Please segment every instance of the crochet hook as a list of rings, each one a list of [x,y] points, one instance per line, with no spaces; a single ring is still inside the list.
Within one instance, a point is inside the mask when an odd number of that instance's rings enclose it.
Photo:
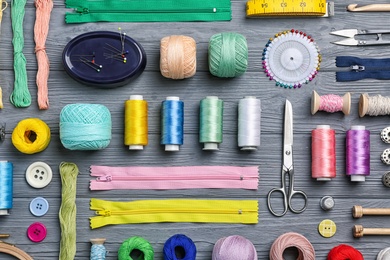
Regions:
[[[378,12],[390,11],[390,4],[371,4],[362,6],[358,6],[358,4],[351,4],[347,6],[347,10],[353,12],[371,12],[380,11]]]

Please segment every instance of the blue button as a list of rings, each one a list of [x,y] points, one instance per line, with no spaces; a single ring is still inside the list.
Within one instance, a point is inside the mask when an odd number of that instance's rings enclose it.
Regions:
[[[49,204],[47,200],[45,198],[39,197],[35,197],[30,203],[30,212],[35,216],[39,217],[44,215],[48,212],[49,208]]]

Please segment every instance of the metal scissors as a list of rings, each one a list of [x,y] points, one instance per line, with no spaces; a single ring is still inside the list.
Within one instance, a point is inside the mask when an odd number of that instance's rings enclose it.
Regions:
[[[371,30],[349,29],[344,29],[346,30],[341,30],[330,32],[330,34],[345,37],[349,38],[348,39],[340,40],[341,41],[331,42],[334,44],[349,46],[369,46],[382,45],[386,45],[390,44],[390,41],[383,40],[382,35],[383,34],[390,34],[390,31],[378,30]],[[354,39],[356,38],[354,37],[359,35],[376,35],[376,39],[372,40],[360,40]]]
[[[284,135],[283,158],[283,162],[281,174],[281,188],[275,188],[269,191],[267,201],[270,212],[274,215],[279,217],[285,215],[289,209],[294,213],[302,213],[306,209],[307,205],[307,195],[302,191],[298,190],[294,190],[294,178],[293,155],[292,149],[293,145],[293,118],[292,105],[287,99],[285,104],[284,127]],[[284,211],[279,214],[274,211],[271,204],[271,200],[272,194],[279,192],[283,195],[283,199]],[[294,209],[291,203],[292,198],[296,195],[301,195],[304,200],[304,206],[298,210]],[[289,187],[286,187],[286,175],[289,175]]]

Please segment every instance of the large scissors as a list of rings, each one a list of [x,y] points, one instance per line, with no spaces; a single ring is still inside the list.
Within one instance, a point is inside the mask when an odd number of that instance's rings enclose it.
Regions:
[[[294,178],[293,155],[292,149],[293,145],[293,118],[292,105],[287,99],[285,104],[284,127],[284,131],[283,162],[281,174],[281,188],[275,188],[271,190],[268,194],[267,202],[270,212],[274,215],[279,217],[285,215],[289,209],[294,213],[302,213],[306,209],[307,205],[307,195],[302,191],[298,190],[294,190]],[[281,193],[283,196],[283,201],[284,211],[280,214],[274,211],[271,204],[271,198],[273,193]],[[292,198],[296,195],[302,195],[304,202],[304,206],[298,210],[293,207],[291,202]],[[289,175],[289,187],[286,187],[286,175]]]

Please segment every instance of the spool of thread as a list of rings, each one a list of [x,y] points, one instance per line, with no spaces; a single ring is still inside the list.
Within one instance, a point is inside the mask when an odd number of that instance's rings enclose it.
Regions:
[[[246,72],[248,64],[248,50],[246,38],[242,35],[237,33],[229,32],[224,32],[213,35],[210,39],[208,49],[209,54],[208,59],[210,73],[215,76],[224,78],[228,78],[240,76]]]
[[[3,100],[2,89],[0,86],[0,109],[3,109],[4,105],[3,104]]]
[[[193,241],[188,237],[182,234],[176,234],[171,237],[165,242],[163,250],[164,256],[164,260],[195,260],[196,258],[196,247]]]
[[[319,111],[323,111],[331,113],[341,111],[345,114],[343,115],[348,115],[350,114],[351,102],[351,96],[349,92],[348,92],[343,96],[342,97],[332,94],[321,96],[315,91],[314,90],[312,94],[311,107],[311,111],[312,115]]]
[[[347,260],[351,259],[356,260],[364,260],[363,256],[360,251],[349,245],[344,244],[340,244],[332,249],[330,251],[328,254],[327,260]]]
[[[359,115],[360,117],[364,117],[366,115],[373,116],[386,115],[390,115],[390,97],[384,97],[380,95],[376,95],[371,97],[368,94],[364,93],[366,94],[361,94],[359,101]]]
[[[224,237],[218,240],[214,246],[212,254],[212,260],[257,260],[257,252],[255,247],[251,241],[244,237],[239,235],[231,235],[233,236]]]
[[[365,181],[365,176],[368,176],[370,173],[370,130],[365,130],[365,126],[352,126],[350,130],[347,131],[346,136],[346,174],[351,177],[351,181],[356,182],[361,182]]]
[[[63,108],[60,114],[60,138],[64,147],[70,150],[98,150],[106,148],[109,144],[111,139],[111,128],[112,124],[110,111],[104,105],[96,104],[69,104]]]
[[[32,154],[40,152],[47,148],[50,142],[51,138],[50,129],[46,123],[40,119],[36,118],[27,118],[22,120],[17,124],[12,133],[12,142],[16,149],[23,153],[28,154]]]
[[[223,135],[223,106],[224,104],[222,100],[215,96],[208,96],[200,101],[200,121],[199,142],[204,144],[203,150],[218,150],[218,144],[222,143]]]
[[[390,259],[390,247],[388,247],[380,251],[376,259],[377,260],[386,260]]]
[[[160,70],[162,75],[167,78],[176,79],[182,79],[189,78],[195,75],[196,71],[196,43],[194,39],[190,37],[181,35],[171,35],[173,36],[168,36],[161,39],[160,50]]]
[[[92,243],[90,256],[90,260],[105,260],[106,258],[106,253],[107,255],[106,249],[104,245],[104,242],[107,240],[104,238],[96,238],[94,239],[90,239],[91,244]]]
[[[282,235],[277,238],[272,245],[270,251],[270,260],[279,260],[284,259],[283,254],[286,249],[292,247],[297,248],[298,252],[298,258],[296,259],[303,260],[315,260],[315,252],[314,248],[308,239],[302,235],[294,232],[290,232]]]
[[[335,134],[335,130],[331,129],[329,125],[318,125],[316,129],[312,130],[312,178],[314,178],[318,181],[330,181],[331,179],[336,177],[336,153]]]
[[[260,145],[260,132],[261,127],[260,123],[261,119],[261,101],[255,97],[251,96],[247,96],[239,100],[238,113],[238,145],[241,150],[256,150]]]
[[[118,260],[132,260],[131,256],[130,258],[130,253],[134,250],[138,250],[143,253],[143,260],[153,260],[154,258],[154,252],[153,248],[149,242],[145,239],[141,237],[137,236],[135,236],[125,240],[121,245],[118,251]]]
[[[9,211],[13,206],[13,165],[11,162],[5,161],[0,161],[0,216],[3,215],[9,215]]]
[[[124,143],[129,146],[129,150],[143,150],[143,147],[148,144],[148,106],[147,102],[143,100],[143,95],[131,95],[129,100],[125,101],[125,128]]]
[[[171,96],[166,98],[166,100],[162,102],[161,117],[161,144],[165,146],[165,151],[178,151],[181,145],[183,145],[184,133],[184,102],[180,101],[179,97],[175,97]]]

